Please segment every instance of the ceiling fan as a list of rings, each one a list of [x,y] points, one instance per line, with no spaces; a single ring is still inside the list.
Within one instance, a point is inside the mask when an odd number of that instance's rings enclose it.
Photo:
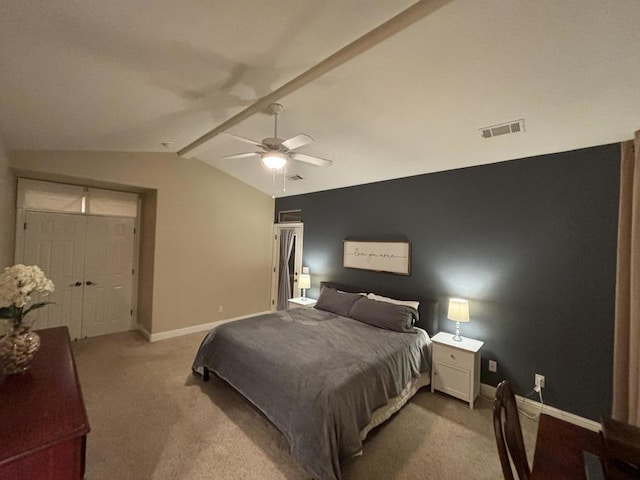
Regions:
[[[264,165],[275,172],[286,165],[289,160],[295,160],[321,167],[329,167],[333,162],[329,160],[297,152],[294,150],[314,142],[313,138],[303,133],[294,136],[285,140],[278,137],[278,116],[284,109],[283,105],[276,103],[271,103],[268,107],[268,112],[274,116],[274,133],[273,137],[266,137],[260,142],[227,132],[223,132],[245,143],[251,144],[261,149],[258,151],[234,154],[221,157],[224,159],[234,159],[245,158],[255,156],[260,156]]]

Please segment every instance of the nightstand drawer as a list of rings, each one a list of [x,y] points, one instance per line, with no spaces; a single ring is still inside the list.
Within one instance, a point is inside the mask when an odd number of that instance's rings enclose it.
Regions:
[[[474,363],[474,353],[465,351],[445,345],[438,344],[434,351],[434,362],[444,362],[451,365],[467,369],[473,369]]]

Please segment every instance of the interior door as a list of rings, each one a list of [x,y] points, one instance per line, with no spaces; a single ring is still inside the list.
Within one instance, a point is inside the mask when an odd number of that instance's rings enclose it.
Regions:
[[[83,285],[85,252],[85,229],[86,217],[79,215],[55,213],[33,212],[29,211],[25,214],[23,263],[29,265],[38,265],[54,283],[55,291],[43,300],[54,301],[55,305],[34,311],[28,315],[35,321],[34,328],[38,329],[66,325],[69,329],[71,338],[81,338]]]
[[[87,216],[83,312],[82,335],[89,337],[127,330],[131,328],[132,314],[132,292],[134,237],[134,219],[127,218]]]
[[[35,328],[46,328],[56,326],[68,326],[71,339],[95,336],[129,330],[132,326],[132,291],[134,247],[134,218],[126,218],[27,211],[25,215],[24,244],[22,262],[29,265],[37,264],[54,283],[56,291],[44,300],[55,301],[55,305],[32,312],[28,318],[33,318]]]

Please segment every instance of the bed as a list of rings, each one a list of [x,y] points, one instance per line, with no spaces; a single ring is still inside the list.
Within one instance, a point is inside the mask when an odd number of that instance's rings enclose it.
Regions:
[[[349,291],[348,287],[324,283],[316,308],[298,308],[275,312],[223,324],[208,332],[198,350],[192,367],[194,372],[207,378],[212,371],[229,383],[266,415],[289,441],[291,454],[310,475],[318,480],[341,480],[340,460],[362,453],[362,443],[369,431],[387,419],[404,405],[419,388],[429,383],[431,342],[428,332],[419,326],[427,324],[431,334],[435,333],[437,303],[423,301],[419,312],[424,315],[420,324],[418,311],[413,305],[393,303]]]

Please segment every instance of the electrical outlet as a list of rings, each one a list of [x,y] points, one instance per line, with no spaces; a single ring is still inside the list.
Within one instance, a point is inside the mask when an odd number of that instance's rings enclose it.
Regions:
[[[535,374],[535,380],[534,378],[535,385],[536,387],[545,388],[545,376],[540,374]]]
[[[497,361],[493,360],[489,360],[488,363],[488,368],[490,372],[497,372]]]
[[[224,310],[224,309],[223,305],[219,305],[218,308],[218,312],[223,312]]]

